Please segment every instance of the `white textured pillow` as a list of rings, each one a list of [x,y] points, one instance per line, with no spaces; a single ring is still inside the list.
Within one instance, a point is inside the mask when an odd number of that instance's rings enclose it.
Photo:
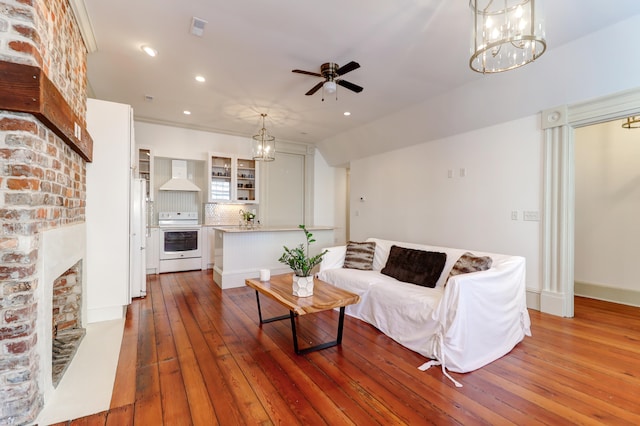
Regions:
[[[447,279],[453,276],[467,273],[483,271],[490,269],[492,265],[492,259],[488,256],[477,256],[469,252],[465,252],[455,263]]]
[[[343,267],[351,269],[372,270],[373,261],[376,244],[375,242],[355,242],[349,241],[347,245]]]

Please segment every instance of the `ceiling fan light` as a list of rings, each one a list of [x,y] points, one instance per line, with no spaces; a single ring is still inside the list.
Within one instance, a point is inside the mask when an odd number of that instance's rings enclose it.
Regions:
[[[323,87],[324,91],[330,94],[335,93],[337,89],[337,85],[336,85],[335,81],[326,81],[325,83],[324,81]]]

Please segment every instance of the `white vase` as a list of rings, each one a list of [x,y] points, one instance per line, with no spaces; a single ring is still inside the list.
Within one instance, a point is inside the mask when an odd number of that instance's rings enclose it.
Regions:
[[[293,274],[293,295],[299,297],[308,297],[313,295],[314,280],[314,276],[301,277]]]

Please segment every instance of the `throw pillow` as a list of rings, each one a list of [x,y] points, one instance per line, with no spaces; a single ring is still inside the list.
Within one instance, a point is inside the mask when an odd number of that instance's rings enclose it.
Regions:
[[[492,259],[488,256],[477,256],[469,252],[465,252],[457,261],[448,275],[447,282],[450,277],[457,275],[468,273],[489,270],[492,264]]]
[[[376,244],[375,242],[355,242],[349,241],[347,245],[344,264],[343,267],[345,268],[365,270],[372,270],[372,267]]]
[[[386,264],[381,273],[392,277],[400,281],[416,284],[422,286],[434,288],[441,274],[446,262],[446,253],[434,252],[406,248],[393,245],[390,250],[389,256]]]

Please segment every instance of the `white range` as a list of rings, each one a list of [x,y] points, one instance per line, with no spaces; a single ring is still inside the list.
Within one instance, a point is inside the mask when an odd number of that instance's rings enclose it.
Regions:
[[[159,273],[195,270],[201,269],[202,246],[201,227],[199,223],[198,212],[159,212],[158,223],[160,230],[160,252]]]

